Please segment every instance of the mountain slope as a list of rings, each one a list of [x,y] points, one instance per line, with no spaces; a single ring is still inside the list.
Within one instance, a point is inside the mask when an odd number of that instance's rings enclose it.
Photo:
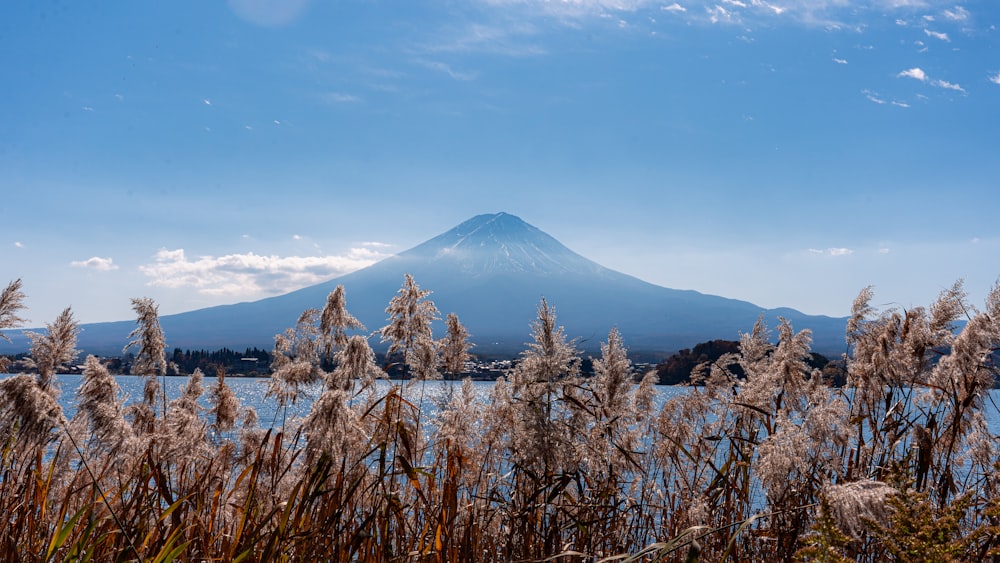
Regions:
[[[328,294],[340,283],[345,287],[348,309],[373,332],[386,324],[385,308],[402,283],[404,273],[410,273],[421,287],[435,292],[430,296],[443,315],[455,311],[469,330],[480,353],[514,354],[523,349],[541,297],[556,308],[558,320],[570,336],[581,338],[580,347],[595,353],[612,326],[617,326],[633,352],[669,352],[715,338],[732,339],[749,330],[762,313],[772,327],[779,313],[792,321],[797,329],[812,328],[817,352],[842,352],[845,319],[806,315],[790,309],[770,312],[744,301],[661,287],[603,267],[573,252],[552,237],[512,215],[501,213],[477,216],[413,248],[348,275],[283,295],[258,301],[208,308],[160,318],[170,348],[270,347],[274,335],[293,325],[303,309],[322,307]],[[120,350],[134,322],[88,324],[80,337],[80,347],[100,354]]]

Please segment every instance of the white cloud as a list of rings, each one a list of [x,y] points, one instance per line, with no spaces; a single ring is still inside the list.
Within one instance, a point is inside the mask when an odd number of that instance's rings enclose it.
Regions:
[[[19,241],[16,241],[13,243],[16,248],[24,248],[24,244],[23,243]]]
[[[848,64],[848,62],[846,59],[836,58],[832,58],[833,62],[844,65]]]
[[[149,278],[148,285],[171,288],[194,288],[197,292],[208,295],[248,298],[279,294],[327,280],[360,269],[388,256],[380,251],[365,247],[350,249],[345,255],[298,257],[263,256],[252,253],[218,256],[202,256],[190,260],[183,249],[172,250],[162,249],[155,255],[152,263],[139,266],[140,271]]]
[[[888,254],[890,253],[890,249],[885,247],[881,247],[883,248],[879,248],[878,253],[883,255]]]
[[[960,92],[965,93],[965,91],[960,85],[952,83],[942,80],[934,80],[932,83],[933,85],[941,88],[948,89]]]
[[[897,77],[907,77],[915,79],[921,81],[926,81],[927,77],[926,73],[921,69],[917,67],[905,70],[897,74]]]
[[[298,240],[302,240],[303,237],[301,235],[297,234],[293,234],[292,237],[292,239],[298,241]]]
[[[901,72],[897,74],[897,77],[906,77],[915,79],[923,82],[927,82],[936,87],[952,90],[965,93],[965,90],[958,84],[938,79],[931,80],[930,78],[922,69],[915,67]]]
[[[722,3],[737,7],[743,8],[747,8],[747,4],[739,0],[721,0]]]
[[[880,98],[877,94],[869,90],[863,90],[862,92],[868,100],[881,105],[888,103],[884,99]]]
[[[733,22],[737,19],[734,13],[727,10],[723,6],[717,5],[712,8],[706,8],[709,17],[710,23]]]
[[[83,261],[73,261],[69,264],[74,267],[91,268],[100,271],[107,271],[116,270],[120,267],[114,264],[112,258],[104,258],[95,256]]]
[[[994,75],[992,75],[988,77],[989,81],[995,84],[1000,85],[1000,72],[998,72]]]
[[[661,10],[664,11],[679,13],[683,13],[687,11],[687,9],[676,2],[668,6],[661,7]]]
[[[966,21],[969,17],[969,12],[965,8],[957,5],[954,9],[946,9],[942,12],[945,17],[950,20],[955,21]]]
[[[772,11],[775,15],[779,15],[783,14],[786,10],[786,8],[774,5],[769,3],[762,0],[751,0],[753,6],[758,7],[763,7],[768,9]]]
[[[943,41],[950,42],[950,39],[947,33],[942,32],[938,32],[932,31],[928,29],[924,29],[925,36],[926,35]]]
[[[863,95],[869,100],[876,104],[883,105],[890,104],[890,105],[902,108],[908,108],[911,106],[907,103],[894,100],[888,101],[875,92],[868,90],[862,90]]]
[[[211,106],[212,104],[211,100],[206,98],[207,99],[203,99],[203,103],[208,106]]]
[[[830,256],[845,256],[853,254],[853,250],[846,248],[829,248],[824,250],[820,249],[811,248],[807,251],[812,254]]]

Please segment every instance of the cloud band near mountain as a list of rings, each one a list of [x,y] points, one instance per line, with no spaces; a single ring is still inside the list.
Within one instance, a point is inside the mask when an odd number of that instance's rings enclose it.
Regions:
[[[370,245],[358,248],[352,248],[345,255],[322,256],[265,256],[252,253],[218,256],[201,256],[194,259],[188,258],[183,249],[170,250],[161,248],[154,257],[154,262],[140,266],[139,270],[150,279],[147,285],[172,288],[195,288],[200,294],[246,298],[280,294],[364,268],[389,255]]]

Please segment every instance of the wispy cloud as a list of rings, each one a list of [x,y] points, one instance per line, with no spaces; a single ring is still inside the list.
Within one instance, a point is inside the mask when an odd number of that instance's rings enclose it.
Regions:
[[[919,67],[908,69],[897,74],[898,77],[912,78],[939,88],[965,93],[965,89],[958,84],[939,79],[932,79]]]
[[[969,19],[969,14],[968,10],[960,6],[956,6],[952,9],[945,9],[942,13],[944,16],[946,18],[953,21],[965,21]]]
[[[863,90],[862,92],[865,97],[869,100],[877,104],[882,105],[886,104],[887,102],[886,100],[881,98],[878,94],[869,90]]]
[[[17,248],[24,248],[25,246],[22,242],[18,241],[16,241],[12,244]]]
[[[854,250],[847,248],[835,248],[819,249],[811,248],[807,251],[812,254],[828,256],[834,257],[841,256],[845,256],[853,254]]]
[[[942,80],[936,80],[932,81],[933,86],[934,85],[941,88],[948,89],[960,92],[965,93],[965,91],[960,85],[952,83]]]
[[[100,271],[109,271],[116,270],[120,267],[114,263],[112,258],[95,257],[80,261],[73,261],[69,264],[74,267],[88,268]]]
[[[924,29],[925,36],[926,35],[946,42],[950,42],[950,39],[947,33],[941,32],[936,32],[928,29]]]
[[[547,50],[536,43],[534,37],[541,32],[534,24],[521,22],[520,23],[490,24],[476,23],[458,28],[447,28],[438,32],[435,42],[420,45],[419,50],[429,53],[483,53],[514,57],[529,57],[547,54]]]
[[[152,263],[139,266],[140,271],[149,278],[148,285],[171,288],[193,288],[201,294],[247,298],[258,296],[278,294],[324,281],[354,271],[372,264],[389,255],[367,246],[351,249],[344,255],[314,256],[264,256],[251,253],[220,256],[205,256],[189,259],[183,249],[170,250],[162,249],[155,255]]]
[[[330,105],[349,103],[356,103],[362,100],[357,96],[340,92],[330,91],[332,92],[324,92],[319,94],[319,100]]]
[[[478,77],[478,73],[472,72],[466,72],[455,70],[449,65],[445,63],[437,61],[419,61],[420,64],[431,69],[445,74],[455,80],[462,81],[470,81],[474,80]]]
[[[748,0],[712,0],[700,2],[687,2],[671,1],[667,4],[660,0],[479,0],[483,4],[504,9],[517,9],[526,14],[557,18],[573,25],[580,20],[589,17],[610,17],[621,12],[636,13],[646,10],[666,11],[678,15],[683,15],[693,21],[713,23],[740,23],[747,19],[762,22],[778,17],[785,21],[798,23],[812,27],[824,27],[828,29],[850,29],[863,30],[869,23],[863,19],[871,11],[859,9],[858,3],[853,0]],[[881,12],[892,20],[910,15],[916,8],[925,9],[934,4],[947,5],[943,0],[873,0]],[[906,24],[905,20],[899,19],[900,24]]]
[[[882,105],[888,104],[894,106],[902,108],[909,108],[910,105],[904,102],[893,100],[887,100],[883,98],[877,93],[867,89],[862,91],[862,94],[870,101],[877,104]]]
[[[848,61],[846,59],[838,58],[833,58],[832,61],[838,64],[847,65]]]
[[[995,84],[1000,85],[1000,72],[997,72],[997,73],[988,77],[989,81]]]
[[[706,8],[709,20],[712,23],[733,23],[738,21],[737,15],[734,11],[728,10],[722,6],[716,5],[710,8]]]

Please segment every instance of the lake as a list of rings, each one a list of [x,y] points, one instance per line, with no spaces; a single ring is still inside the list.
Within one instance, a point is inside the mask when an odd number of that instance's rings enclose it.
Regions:
[[[273,398],[265,398],[270,378],[227,377],[226,381],[244,406],[253,407],[257,412],[259,424],[263,429],[281,425],[283,417],[305,417],[308,413],[312,402],[322,391],[322,384],[317,384],[307,389],[303,400],[282,410]],[[429,416],[436,414],[438,401],[453,391],[457,393],[462,385],[461,381],[439,381],[427,381],[421,390],[421,383],[415,383],[406,390],[406,398],[412,402],[420,401],[424,412]],[[81,382],[82,376],[78,374],[63,374],[56,377],[62,393],[59,399],[67,419],[72,418],[76,411],[75,393]],[[143,385],[141,376],[114,376],[128,404],[141,400]],[[1000,435],[1000,389],[994,389],[990,393],[985,410],[985,414],[991,433]],[[189,378],[181,376],[169,376],[162,379],[169,400],[177,397]],[[657,386],[657,406],[670,398],[686,392],[688,388],[683,386]],[[489,381],[473,381],[477,396],[486,402],[495,382]],[[207,376],[202,379],[205,390],[200,402],[206,409],[210,407],[207,395],[208,389],[216,384],[216,378]],[[399,384],[399,381],[379,380],[377,384],[379,393],[384,394],[390,385]],[[0,374],[0,379],[9,377],[13,374]]]

